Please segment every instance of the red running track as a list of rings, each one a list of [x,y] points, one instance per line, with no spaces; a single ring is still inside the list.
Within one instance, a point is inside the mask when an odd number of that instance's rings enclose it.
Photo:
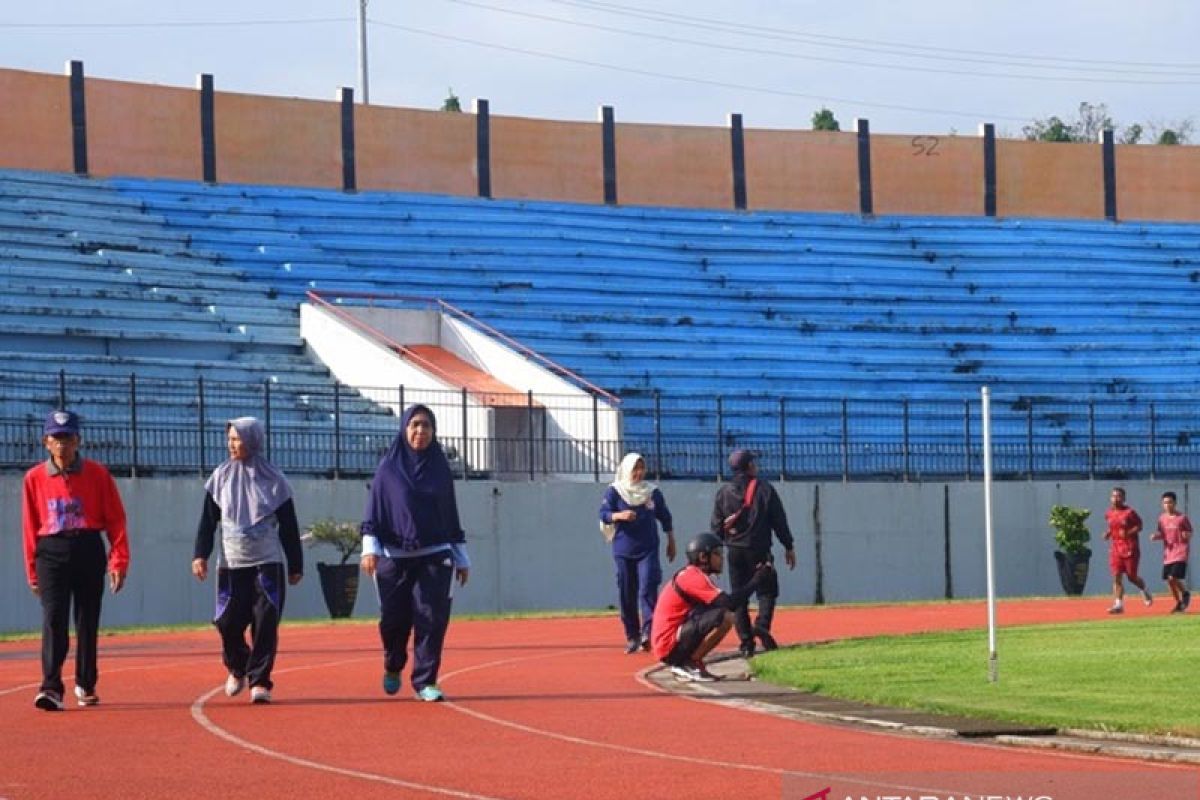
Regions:
[[[980,742],[938,740],[802,722],[663,693],[638,677],[651,663],[647,655],[625,656],[619,623],[612,617],[455,622],[448,639],[442,684],[450,703],[415,703],[407,690],[391,698],[379,690],[381,662],[374,625],[284,626],[274,704],[264,707],[225,697],[216,633],[126,635],[101,639],[101,706],[50,715],[31,706],[39,676],[37,641],[0,644],[0,800],[35,798],[404,798],[738,798],[808,798],[882,798],[1044,797],[1056,799],[1195,797],[1200,770],[1089,756],[1014,749]],[[981,626],[986,618],[981,603],[786,610],[777,619],[780,641],[822,640],[856,635]],[[1001,625],[1101,617],[1103,600],[1006,601],[999,609]]]

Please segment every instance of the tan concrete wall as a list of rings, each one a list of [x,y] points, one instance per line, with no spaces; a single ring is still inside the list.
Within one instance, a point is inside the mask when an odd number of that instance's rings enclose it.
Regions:
[[[731,133],[723,128],[633,124],[617,124],[615,128],[618,202],[623,205],[648,205],[724,209],[733,208]]]
[[[1100,219],[1104,217],[1103,172],[1100,144],[1051,143],[1005,140],[997,140],[997,215],[1003,217],[1046,217]]]
[[[219,181],[338,188],[342,183],[339,103],[217,92],[215,101]],[[86,82],[90,172],[100,175],[127,175],[200,178],[199,97],[196,90],[88,78]],[[358,182],[359,188],[475,196],[477,192],[474,115],[360,105],[355,108]],[[616,125],[618,201],[622,204],[728,209],[733,205],[730,134],[728,128],[632,124]],[[604,199],[600,124],[492,117],[492,187],[494,196],[600,203]],[[850,212],[858,209],[856,139],[853,133],[746,130],[747,201],[750,208]],[[878,214],[976,215],[982,213],[982,145],[977,138],[878,135],[872,136],[873,197]],[[1103,218],[1103,179],[1100,144],[1052,144],[997,140],[997,212],[1000,216]],[[0,167],[67,172],[73,170],[68,77],[0,68]],[[1200,221],[1200,147],[1117,146],[1118,217],[1128,219]]]
[[[341,188],[342,184],[340,107],[337,102],[279,98],[220,92],[215,92],[214,109],[218,180],[227,183],[254,183]]]
[[[554,200],[601,204],[604,200],[603,183],[602,131],[600,123],[577,123],[494,116],[490,117],[492,185],[493,197]]]
[[[199,91],[195,90],[87,78],[85,85],[89,147],[89,173],[96,175],[131,175],[199,180],[203,178],[200,131]]]
[[[0,167],[18,169],[65,172],[74,171],[73,163],[69,83],[69,77],[0,69]]]
[[[874,213],[878,214],[937,215],[975,216],[984,214],[983,157],[983,140],[974,137],[873,135],[871,139],[871,157]]]
[[[358,105],[355,109],[356,172],[358,189],[421,192],[468,196],[477,195],[476,148],[476,117],[471,114]]]
[[[1122,219],[1200,221],[1200,146],[1147,146],[1117,145],[1116,150],[1117,204],[1118,217]]]
[[[748,207],[753,208],[834,212],[857,212],[859,207],[857,181],[857,139],[854,134],[833,132],[758,130],[747,129],[744,134]]]

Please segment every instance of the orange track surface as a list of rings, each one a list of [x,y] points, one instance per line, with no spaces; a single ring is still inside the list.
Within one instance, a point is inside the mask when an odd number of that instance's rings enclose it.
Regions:
[[[218,690],[224,678],[215,632],[107,637],[101,642],[101,706],[50,715],[31,706],[39,675],[37,641],[0,645],[0,800],[44,798],[431,798],[805,798],[831,787],[828,798],[977,797],[983,781],[999,796],[1078,798],[1195,796],[1199,770],[1113,759],[1012,749],[984,743],[937,740],[801,722],[662,693],[638,678],[650,657],[623,655],[620,625],[614,617],[452,623],[442,673],[448,704],[418,704],[407,691],[388,698],[379,689],[381,658],[373,625],[287,627],[282,629],[274,705],[253,708],[246,697],[227,698]],[[976,602],[938,605],[787,610],[776,624],[781,642],[984,625],[984,607]],[[1003,602],[998,617],[1003,625],[1101,617],[1104,600]],[[981,692],[986,647],[981,636]],[[1131,606],[1129,616],[1150,613]]]

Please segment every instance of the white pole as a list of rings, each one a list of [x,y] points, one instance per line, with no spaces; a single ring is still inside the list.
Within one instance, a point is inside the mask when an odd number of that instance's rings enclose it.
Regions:
[[[358,45],[359,67],[359,81],[361,93],[361,101],[363,105],[369,105],[368,65],[367,52],[367,24],[366,11],[368,0],[359,0],[358,7]]]
[[[984,385],[981,389],[982,405],[985,533],[986,547],[986,563],[989,669],[989,682],[994,683],[998,681],[998,665],[996,641],[994,558],[993,551],[992,464],[991,424],[990,407],[990,388]]]

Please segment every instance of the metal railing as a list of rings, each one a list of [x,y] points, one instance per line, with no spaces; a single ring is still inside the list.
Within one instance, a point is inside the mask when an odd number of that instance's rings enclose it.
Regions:
[[[654,478],[714,478],[727,472],[726,457],[737,446],[757,451],[762,472],[772,478],[838,480],[976,480],[982,473],[979,400],[875,400],[799,397],[736,397],[651,393],[623,397],[621,437],[600,436],[594,395],[591,409],[577,397],[528,394],[489,398],[485,424],[467,422],[473,400],[466,391],[430,391],[398,386],[367,390],[375,399],[385,392],[399,409],[418,401],[431,406],[439,420],[439,434],[460,476],[534,479],[556,475],[608,481],[610,468],[626,451],[642,452]],[[68,406],[83,416],[85,451],[120,475],[205,474],[226,457],[224,423],[234,416],[253,415],[265,421],[269,457],[290,474],[337,477],[369,476],[399,429],[395,412],[338,383],[302,384],[274,378],[234,383],[203,377],[187,380],[135,375],[7,373],[0,375],[0,469],[20,470],[45,457],[40,428],[48,410]],[[1200,397],[1035,399],[993,391],[993,459],[996,476],[1008,479],[1178,477],[1200,473]]]

